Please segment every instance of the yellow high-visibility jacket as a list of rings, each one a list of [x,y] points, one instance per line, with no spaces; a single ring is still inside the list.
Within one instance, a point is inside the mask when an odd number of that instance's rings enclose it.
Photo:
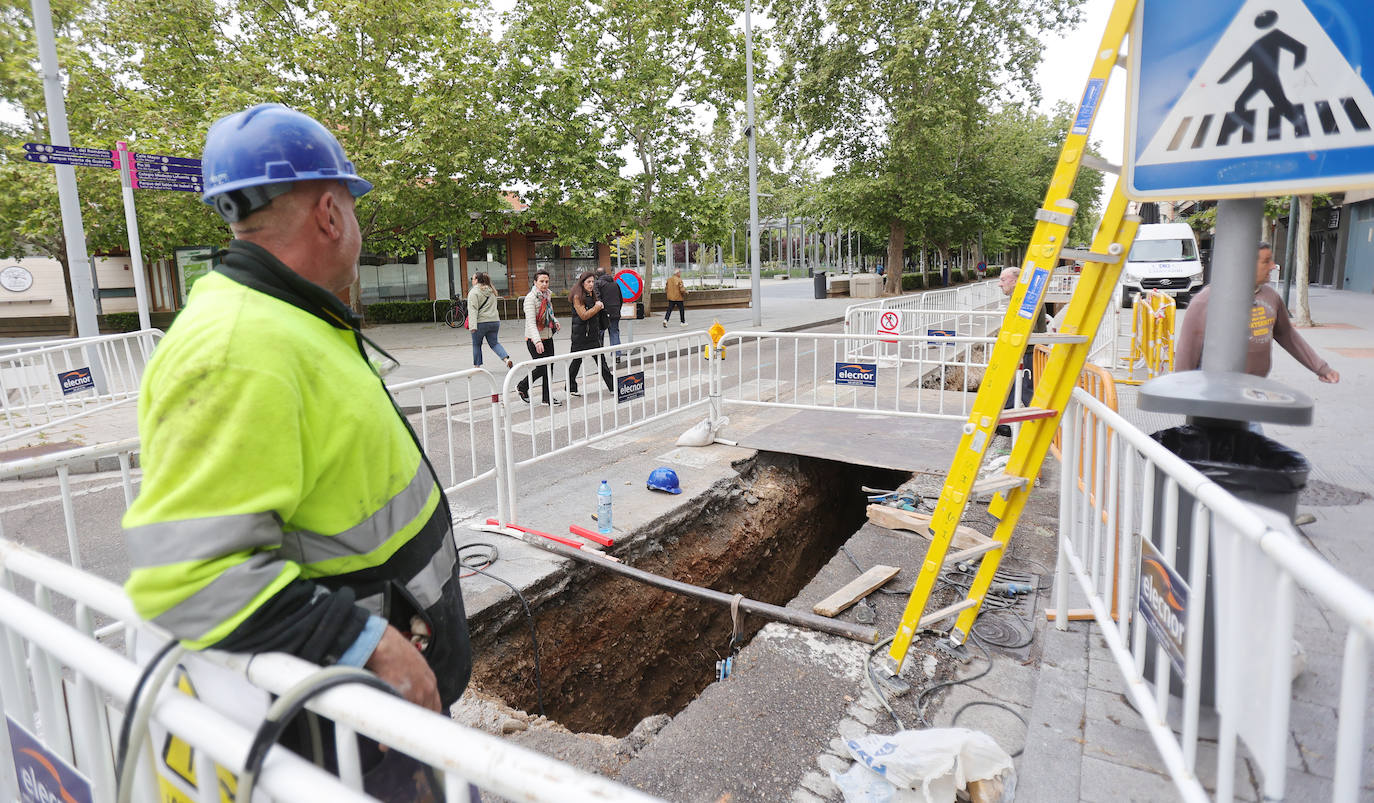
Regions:
[[[435,670],[445,704],[457,699],[468,679],[471,659],[447,501],[415,438],[366,357],[353,313],[326,290],[303,279],[255,244],[233,241],[218,268],[195,283],[189,302],[148,363],[138,404],[143,487],[123,520],[132,569],[125,588],[140,616],[171,631],[189,647],[252,652],[282,650],[319,663],[333,663],[358,639],[370,612],[409,632],[417,615],[434,633],[426,655]]]

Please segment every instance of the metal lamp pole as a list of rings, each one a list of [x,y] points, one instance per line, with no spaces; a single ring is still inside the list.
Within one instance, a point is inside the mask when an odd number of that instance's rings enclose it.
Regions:
[[[746,90],[748,153],[749,206],[750,222],[751,304],[753,311],[752,326],[762,327],[760,241],[759,230],[754,85],[752,58],[752,31],[751,10],[752,0],[745,5]]]
[[[60,212],[63,224],[73,296],[74,312],[79,337],[92,337],[99,334],[92,264],[88,256],[74,170],[71,165],[54,165],[58,189]],[[71,146],[50,8],[48,0],[32,0],[35,38],[38,46],[51,144]]]

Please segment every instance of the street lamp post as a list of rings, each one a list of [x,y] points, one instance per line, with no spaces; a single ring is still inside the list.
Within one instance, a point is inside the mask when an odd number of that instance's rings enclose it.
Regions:
[[[761,269],[759,247],[759,231],[754,86],[752,55],[753,50],[752,41],[751,0],[745,5],[746,94],[748,153],[748,161],[750,232],[751,294],[753,314],[752,325],[756,327],[762,326],[761,294]]]

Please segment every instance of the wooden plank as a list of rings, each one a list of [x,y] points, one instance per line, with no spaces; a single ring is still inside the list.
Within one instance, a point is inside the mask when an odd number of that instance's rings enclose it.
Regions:
[[[929,538],[930,515],[908,511],[882,505],[871,504],[867,506],[868,520],[878,526],[895,530],[906,530]],[[953,548],[960,550],[980,545],[989,541],[988,537],[965,525],[960,525],[956,528],[952,543]]]
[[[845,610],[890,580],[900,572],[900,567],[876,565],[813,606],[814,613],[822,616],[833,617]]]

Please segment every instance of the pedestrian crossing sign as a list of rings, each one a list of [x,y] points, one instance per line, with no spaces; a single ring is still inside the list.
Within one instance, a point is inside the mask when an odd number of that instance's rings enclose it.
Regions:
[[[1374,1],[1355,0],[1139,0],[1132,34],[1125,170],[1128,196],[1136,200],[1252,197],[1346,190],[1374,183],[1374,96],[1369,82],[1374,73]]]

